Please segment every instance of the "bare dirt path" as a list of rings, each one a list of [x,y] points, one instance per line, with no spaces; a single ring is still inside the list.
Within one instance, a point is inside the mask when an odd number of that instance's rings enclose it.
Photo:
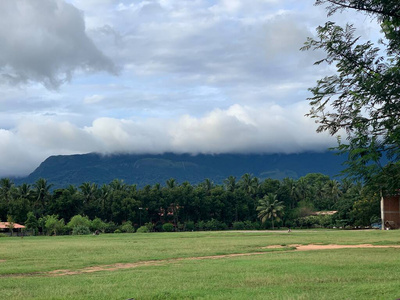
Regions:
[[[76,275],[104,271],[113,271],[125,269],[129,269],[144,266],[158,266],[181,261],[200,260],[218,259],[236,257],[250,256],[270,253],[272,252],[261,252],[241,253],[233,254],[219,255],[196,257],[176,258],[161,260],[155,260],[143,261],[132,263],[120,263],[87,267],[76,270],[70,270],[66,269],[44,272],[40,272],[16,274],[8,274],[0,275],[0,277],[20,277],[43,276],[48,276],[53,277],[57,276]],[[316,244],[302,245],[296,244],[294,245],[275,245],[263,247],[262,249],[288,249],[288,251],[301,251],[324,250],[355,248],[400,248],[400,245],[375,245],[369,244],[351,245],[347,245],[327,244],[329,245]],[[295,248],[295,250],[291,249]]]
[[[264,247],[264,249],[275,249],[291,247],[295,247],[297,251],[301,251],[322,250],[330,250],[338,249],[359,248],[400,248],[400,245],[375,245],[369,244],[349,245],[327,244],[328,245],[320,244],[314,244],[302,245],[296,244],[294,245],[290,245],[286,246],[276,245]]]

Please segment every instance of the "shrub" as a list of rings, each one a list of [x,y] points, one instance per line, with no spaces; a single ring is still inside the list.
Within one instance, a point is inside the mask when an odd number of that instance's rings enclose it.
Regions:
[[[134,227],[133,226],[131,221],[126,221],[128,222],[124,222],[121,226],[121,231],[127,233],[134,233],[135,231]]]
[[[186,222],[184,227],[186,231],[193,231],[195,229],[195,225],[193,221],[190,221]]]
[[[111,221],[107,223],[106,224],[105,232],[109,233],[113,233],[114,231],[118,229],[118,226],[113,222]]]
[[[150,232],[154,231],[154,224],[150,222],[146,223],[145,223],[144,227],[145,225],[148,229],[148,232]]]
[[[38,225],[39,227],[38,221],[33,213],[34,212],[28,212],[27,216],[27,220],[25,222],[25,226],[29,231],[30,229],[35,236],[38,229]]]
[[[245,228],[245,227],[244,223],[239,221],[240,222],[235,222],[232,224],[232,228],[235,230],[244,230]]]
[[[258,221],[251,223],[254,230],[260,230],[262,225],[262,223]]]
[[[103,222],[101,219],[96,217],[91,223],[90,229],[93,231],[99,230],[104,233],[107,227],[107,223]]]
[[[9,236],[3,233],[0,233],[0,238],[4,237],[8,237]]]
[[[74,235],[86,235],[90,234],[90,230],[89,227],[82,225],[78,225],[73,228],[72,233]]]
[[[71,218],[72,219],[68,222],[67,227],[71,229],[72,229],[78,226],[84,226],[88,228],[91,226],[91,222],[87,216],[76,215]]]
[[[218,230],[226,230],[228,228],[226,224],[215,219],[211,219],[205,223],[205,230],[213,231]]]
[[[163,223],[162,229],[163,227],[163,231],[168,232],[172,232],[174,229],[174,225],[170,223],[165,223],[164,225]]]
[[[58,219],[58,215],[49,215],[42,217],[38,222],[44,224],[44,228],[45,228],[48,235],[55,234],[53,235],[61,234],[64,232],[65,226],[64,219]]]
[[[205,222],[203,221],[198,221],[200,222],[196,223],[196,230],[201,231],[205,229]]]
[[[122,232],[121,231],[120,229],[119,229],[117,229],[113,232],[117,234]]]
[[[147,226],[142,226],[138,228],[136,232],[137,233],[146,233],[150,232]]]

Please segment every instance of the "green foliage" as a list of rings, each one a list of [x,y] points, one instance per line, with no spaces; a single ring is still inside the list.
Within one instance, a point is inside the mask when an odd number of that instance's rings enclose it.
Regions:
[[[53,235],[62,234],[65,228],[65,223],[63,219],[58,219],[58,215],[48,215],[40,219],[39,222],[40,223],[44,224],[44,227],[48,235]]]
[[[119,229],[117,229],[113,232],[116,234],[122,233],[123,232]]]
[[[107,228],[107,223],[103,222],[101,219],[96,217],[94,220],[92,220],[90,228],[93,232],[94,231],[98,230],[104,233]]]
[[[346,172],[350,175],[363,180],[389,193],[393,193],[399,188],[400,182],[399,172],[400,166],[400,107],[398,103],[400,80],[400,12],[398,0],[379,1],[359,0],[316,0],[317,4],[329,3],[328,10],[329,15],[344,9],[352,9],[369,14],[381,27],[386,42],[380,42],[378,47],[370,41],[362,43],[360,37],[354,36],[356,27],[348,24],[343,28],[330,21],[317,28],[318,39],[309,38],[301,50],[325,50],[326,58],[316,62],[317,66],[322,63],[332,64],[336,66],[336,73],[319,80],[316,87],[310,89],[314,96],[309,99],[312,107],[308,116],[315,119],[320,125],[317,132],[326,131],[335,136],[341,129],[346,132],[346,143],[339,137],[337,151],[348,156]],[[386,168],[381,167],[388,161]]]
[[[239,221],[240,222],[235,222],[232,224],[232,228],[235,230],[244,230],[245,228],[245,227],[244,223]]]
[[[199,222],[195,224],[195,227],[197,231],[201,231],[205,230],[205,222],[203,221],[199,221]]]
[[[71,218],[67,225],[68,228],[72,229],[78,226],[83,226],[89,228],[92,224],[88,217],[86,216],[76,215]]]
[[[74,227],[73,226],[72,235],[87,235],[91,233],[89,228],[86,226],[82,225],[78,225]]]
[[[126,221],[128,222],[124,222],[121,226],[121,228],[120,226],[122,232],[129,233],[133,233],[135,232],[135,228],[133,226],[131,221]]]
[[[195,223],[192,221],[187,221],[189,222],[185,222],[184,227],[186,231],[193,231],[195,228]]]
[[[123,232],[131,232],[142,224],[148,227],[148,232],[163,231],[162,224],[167,223],[176,224],[177,231],[225,230],[229,226],[246,230],[261,229],[261,224],[256,216],[262,212],[257,210],[260,200],[272,197],[270,203],[278,199],[278,209],[271,218],[266,218],[262,227],[267,228],[277,225],[295,226],[295,220],[309,215],[318,210],[338,210],[332,225],[338,220],[346,220],[346,225],[364,224],[379,214],[379,206],[374,205],[372,210],[362,209],[358,201],[371,196],[366,191],[375,189],[362,187],[362,184],[346,180],[341,181],[333,180],[322,174],[309,174],[297,180],[286,178],[281,181],[269,179],[261,180],[249,174],[245,174],[237,183],[235,177],[231,177],[225,181],[224,185],[218,185],[206,180],[197,186],[186,182],[178,184],[176,180],[169,180],[169,186],[164,187],[159,184],[138,189],[135,185],[126,185],[122,180],[114,180],[110,184],[101,186],[87,183],[81,187],[81,191],[72,186],[47,192],[46,205],[39,209],[35,192],[30,190],[28,185],[16,186],[4,179],[2,192],[0,184],[0,215],[5,213],[15,218],[9,211],[15,211],[12,205],[6,204],[6,199],[14,199],[16,192],[29,202],[28,207],[33,207],[28,219],[24,220],[28,228],[38,228],[41,233],[56,234],[46,226],[47,216],[57,216],[58,221],[62,219],[69,221],[66,229],[56,230],[57,235],[70,233],[75,226],[86,226],[93,232],[97,230],[107,233],[113,233],[117,228]],[[96,196],[86,195],[86,201],[83,193],[91,193]],[[40,218],[35,222],[35,216]],[[46,183],[41,181],[42,186]]]
[[[27,214],[27,218],[25,222],[26,229],[30,230],[34,233],[32,234],[36,234],[37,230],[38,230],[39,224],[37,219],[33,213],[34,212],[30,212]]]
[[[171,223],[166,223],[162,225],[162,227],[163,231],[167,232],[171,232],[174,231],[174,225]]]
[[[228,226],[223,222],[221,222],[215,219],[212,219],[208,221],[204,224],[204,229],[208,231],[224,230],[228,229]]]
[[[3,233],[0,233],[0,238],[7,237],[8,237],[8,235]]]
[[[150,231],[148,227],[149,226],[142,226],[138,228],[136,232],[137,233],[149,233]]]
[[[268,220],[271,220],[272,224],[272,229],[274,229],[274,221],[280,221],[280,218],[283,213],[284,207],[282,202],[277,200],[277,195],[275,194],[270,193],[259,200],[259,206],[257,207],[258,215],[263,224],[264,223]]]
[[[144,226],[148,228],[148,232],[150,232],[154,231],[154,224],[152,222],[148,222],[147,224],[146,222]]]

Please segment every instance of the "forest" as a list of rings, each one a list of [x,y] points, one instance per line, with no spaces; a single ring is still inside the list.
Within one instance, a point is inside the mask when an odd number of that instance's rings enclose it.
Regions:
[[[287,177],[282,180],[270,179],[261,180],[247,173],[238,179],[232,175],[226,178],[223,184],[214,184],[209,178],[196,185],[186,182],[178,183],[173,177],[162,184],[147,185],[140,189],[135,185],[127,185],[121,180],[116,179],[107,184],[99,186],[95,183],[85,182],[78,187],[71,185],[65,188],[53,189],[51,184],[45,179],[41,178],[31,185],[24,183],[17,186],[8,178],[0,179],[0,220],[25,225],[31,234],[80,234],[94,232],[176,231],[240,229],[309,228],[364,228],[380,220],[380,195],[371,187],[345,179],[339,181],[318,173],[311,173],[296,180]]]

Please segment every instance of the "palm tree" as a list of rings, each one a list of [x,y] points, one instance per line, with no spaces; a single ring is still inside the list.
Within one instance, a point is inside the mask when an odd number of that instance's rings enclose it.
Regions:
[[[210,193],[212,189],[214,184],[213,183],[209,178],[207,178],[199,185],[201,185],[207,196],[211,194]]]
[[[283,202],[278,201],[277,196],[276,194],[272,194],[270,193],[259,200],[259,206],[257,207],[258,215],[258,216],[264,224],[266,220],[271,219],[272,225],[272,229],[274,229],[274,220],[279,221],[284,209]]]
[[[247,173],[245,173],[241,178],[239,184],[242,189],[248,194],[250,195],[252,191],[252,182],[253,176],[251,174]]]
[[[286,178],[283,179],[282,184],[280,188],[280,190],[286,194],[288,194],[287,195],[289,199],[289,204],[291,209],[295,208],[297,200],[296,193],[296,181],[291,178],[286,177]]]
[[[332,203],[331,204],[331,208],[334,208],[337,202],[342,194],[342,192],[340,188],[340,183],[336,180],[330,180],[326,183],[325,187],[325,191],[327,196],[331,199]]]
[[[35,205],[40,209],[44,209],[46,206],[46,202],[50,196],[50,190],[53,185],[52,184],[48,184],[47,180],[43,178],[39,178],[33,185],[36,198],[36,202]]]
[[[231,175],[232,176],[230,176],[224,180],[225,187],[227,191],[232,192],[234,192],[237,186],[236,179],[236,177]]]
[[[87,205],[93,201],[91,200],[95,200],[97,191],[98,191],[98,187],[97,184],[93,183],[85,182],[78,188],[80,188],[82,193],[84,197],[84,203]]]
[[[10,202],[12,187],[13,189],[14,183],[8,178],[4,178],[0,179],[0,197],[1,197],[0,201],[2,200],[7,204]]]

